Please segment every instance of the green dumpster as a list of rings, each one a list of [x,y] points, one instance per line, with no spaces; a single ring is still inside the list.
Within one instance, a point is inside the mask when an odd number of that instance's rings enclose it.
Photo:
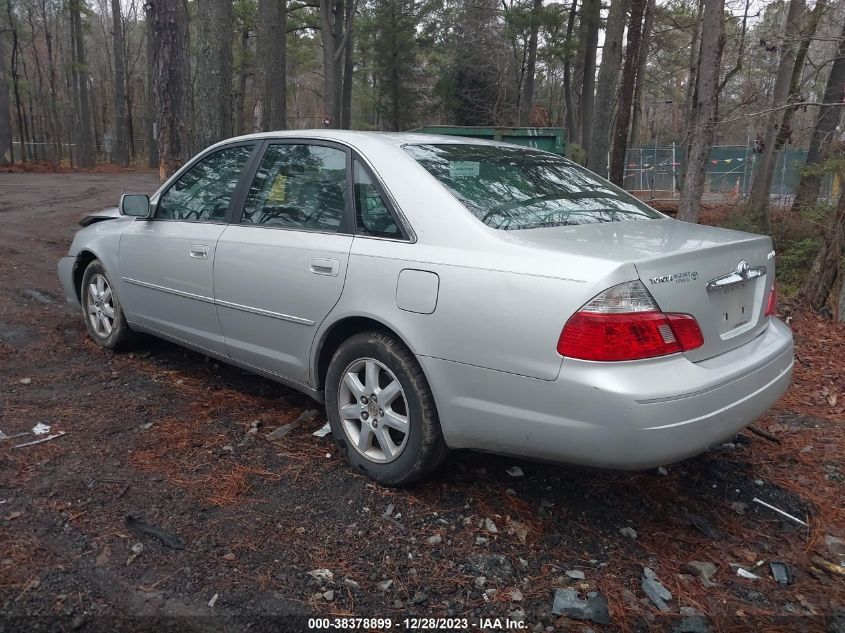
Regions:
[[[547,127],[499,127],[434,125],[419,128],[411,131],[424,133],[468,137],[506,142],[538,149],[562,155],[565,155],[565,128]]]

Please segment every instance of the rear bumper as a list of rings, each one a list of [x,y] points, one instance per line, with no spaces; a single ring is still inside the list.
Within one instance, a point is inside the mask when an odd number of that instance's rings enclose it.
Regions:
[[[76,305],[80,304],[74,284],[74,273],[76,265],[76,256],[66,256],[59,260],[58,267],[58,274],[67,302]]]
[[[557,380],[544,381],[421,356],[420,360],[434,392],[446,441],[453,448],[472,448],[541,459],[620,469],[641,469],[671,463],[697,454],[735,434],[770,408],[790,385],[793,362],[791,330],[774,318],[762,334],[737,349],[699,363],[690,362],[682,355],[624,363],[603,363],[564,359]]]

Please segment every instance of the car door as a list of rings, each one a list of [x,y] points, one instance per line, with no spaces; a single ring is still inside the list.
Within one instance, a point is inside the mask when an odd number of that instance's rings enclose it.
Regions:
[[[263,155],[254,168],[255,173],[244,199],[243,214],[222,235],[217,246],[214,276],[214,290],[221,327],[229,353],[240,362],[303,384],[307,384],[310,351],[317,327],[341,297],[352,239],[349,152],[346,148],[329,143],[306,140],[267,141]]]
[[[151,201],[155,209],[152,219],[137,219],[121,236],[119,254],[120,273],[124,288],[122,299],[133,321],[144,327],[218,354],[225,354],[226,350],[214,302],[213,285],[213,271],[217,242],[227,225],[235,193],[255,148],[255,142],[228,146],[204,155],[188,167],[163,191]]]

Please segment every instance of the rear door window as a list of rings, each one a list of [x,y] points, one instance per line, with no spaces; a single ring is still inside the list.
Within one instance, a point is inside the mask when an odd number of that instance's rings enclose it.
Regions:
[[[355,159],[353,177],[355,195],[356,227],[358,234],[376,237],[399,239],[404,237],[397,221],[386,203],[383,195],[366,169],[359,161]]]

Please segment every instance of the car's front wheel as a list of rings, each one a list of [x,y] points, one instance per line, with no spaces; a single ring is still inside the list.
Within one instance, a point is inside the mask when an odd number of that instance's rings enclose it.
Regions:
[[[87,267],[83,275],[80,295],[86,326],[93,340],[103,347],[110,349],[117,349],[127,344],[132,337],[132,333],[127,323],[118,297],[107,273],[99,260],[93,260]]]
[[[328,369],[326,380],[326,409],[334,437],[349,462],[359,470],[384,485],[393,486],[408,485],[425,477],[440,464],[448,452],[441,430],[433,396],[419,364],[405,345],[386,333],[371,331],[358,334],[345,341],[336,351]]]

